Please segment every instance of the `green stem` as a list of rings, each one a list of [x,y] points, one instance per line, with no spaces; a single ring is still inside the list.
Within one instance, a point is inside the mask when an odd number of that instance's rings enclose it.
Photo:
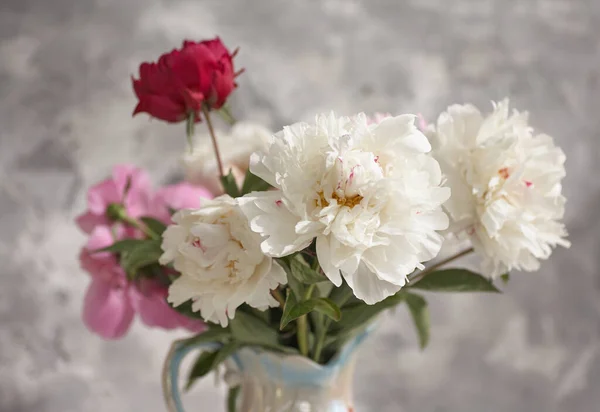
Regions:
[[[308,288],[305,294],[304,299],[307,300],[311,298],[313,291],[316,286],[315,284],[311,284]]]
[[[153,231],[147,226],[141,222],[129,216],[124,216],[120,219],[127,224],[142,231],[145,235],[152,239],[156,240],[161,238],[162,237]]]
[[[219,174],[221,181],[224,177],[224,170],[220,154],[216,136],[212,123],[210,116],[210,112],[206,105],[203,105],[202,108],[203,113],[206,120],[207,125],[211,138],[213,145],[213,147],[217,162]]]
[[[193,139],[196,116],[196,112],[190,112],[188,115],[186,122],[186,133],[190,154],[193,150]]]
[[[308,357],[308,327],[307,318],[305,314],[297,319],[297,336],[300,353],[304,356]],[[314,283],[308,287],[303,300],[309,300],[315,287]]]
[[[298,345],[300,352],[303,356],[308,356],[308,347],[307,324],[307,319],[305,314],[296,320],[297,324],[297,333]]]
[[[230,412],[235,412],[236,410],[236,403],[238,395],[240,391],[240,386],[235,386],[237,387],[230,388],[228,392],[227,403],[227,411]]]
[[[329,327],[331,322],[329,318],[322,319],[325,317],[320,315],[322,322],[321,326],[318,330],[315,339],[315,344],[313,350],[313,360],[318,363],[319,363],[321,355],[322,350],[324,345],[324,341]]]
[[[321,354],[324,347],[325,338],[326,338],[328,330],[331,324],[331,319],[321,315],[322,325],[317,329],[313,351],[313,360],[318,363],[320,362]],[[344,283],[330,292],[329,297],[331,299],[341,308],[353,294],[351,289],[344,281]]]

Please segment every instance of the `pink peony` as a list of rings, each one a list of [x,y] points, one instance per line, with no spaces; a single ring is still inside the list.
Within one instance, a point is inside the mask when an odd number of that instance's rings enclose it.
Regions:
[[[166,300],[168,293],[168,288],[153,279],[141,279],[136,288],[132,288],[130,292],[130,296],[134,307],[140,318],[145,325],[151,327],[157,327],[165,329],[173,329],[178,327],[182,327],[194,332],[199,332],[205,329],[203,321],[191,319],[179,313],[169,306]]]
[[[116,339],[122,337],[129,330],[136,312],[145,326],[169,329],[182,327],[196,333],[204,330],[204,323],[180,314],[170,307],[166,301],[168,285],[161,284],[158,279],[142,278],[134,282],[129,281],[115,254],[108,252],[94,252],[122,239],[140,237],[140,232],[129,227],[115,223],[108,214],[109,207],[113,204],[122,205],[129,216],[135,218],[146,216],[152,216],[166,223],[170,223],[170,209],[194,208],[200,206],[202,196],[211,199],[212,195],[205,188],[184,183],[164,187],[152,194],[149,177],[145,172],[131,166],[118,166],[114,168],[112,177],[93,186],[88,193],[88,211],[76,219],[81,229],[90,235],[87,243],[80,253],[81,267],[91,275],[92,280],[85,297],[83,311],[83,321],[89,329],[106,339]]]
[[[203,199],[212,199],[213,195],[209,190],[201,186],[193,185],[187,182],[182,182],[177,184],[166,186],[158,190],[154,196],[150,206],[150,215],[167,224],[171,223],[171,210],[176,210],[192,208],[199,208]]]
[[[165,300],[167,295],[167,286],[161,284],[155,279],[141,279],[137,282],[129,282],[123,270],[119,265],[115,256],[108,252],[93,252],[93,251],[110,245],[114,242],[113,235],[107,226],[98,226],[92,233],[88,242],[80,254],[81,266],[92,275],[92,280],[85,297],[83,313],[83,321],[89,329],[106,339],[116,339],[122,337],[128,330],[137,312],[141,320],[146,326],[168,329],[183,327],[195,333],[204,330],[203,322],[188,318],[172,309]]]
[[[135,218],[142,216],[146,213],[149,207],[151,196],[151,186],[148,174],[142,170],[130,165],[118,165],[113,168],[112,177],[94,185],[88,191],[87,197],[88,209],[85,213],[76,218],[77,225],[86,233],[90,234],[97,225],[109,225],[112,223],[110,218],[107,213],[108,209],[111,204],[119,204],[123,205],[128,215]]]
[[[129,285],[124,271],[119,265],[115,256],[108,252],[93,253],[93,251],[110,245],[114,242],[113,236],[108,226],[97,226],[92,232],[87,244],[80,254],[81,267],[92,275],[92,281],[85,296],[83,312],[83,321],[89,329],[106,339],[114,339],[122,337],[130,327],[134,314],[134,310],[129,298]]]

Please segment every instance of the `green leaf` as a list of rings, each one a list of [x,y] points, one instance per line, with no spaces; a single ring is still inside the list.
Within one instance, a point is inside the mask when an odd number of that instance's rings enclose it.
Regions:
[[[290,270],[292,275],[303,284],[313,284],[325,281],[327,278],[317,272],[301,261],[302,257],[300,255],[296,255],[290,262]]]
[[[337,305],[341,308],[353,295],[353,291],[344,280],[342,284],[338,287],[334,287],[331,291],[329,295],[329,299],[330,299]]]
[[[226,104],[216,111],[225,122],[230,125],[235,125],[236,121],[231,112],[229,105]]]
[[[189,390],[195,381],[199,378],[205,375],[216,368],[220,364],[226,360],[230,356],[241,347],[240,343],[233,341],[226,344],[218,350],[211,352],[202,352],[198,357],[189,375],[186,390]]]
[[[230,388],[228,392],[227,401],[227,412],[236,412],[237,408],[236,407],[236,401],[240,391],[240,386],[235,386],[237,387]]]
[[[365,326],[377,316],[380,312],[393,307],[403,301],[405,294],[402,290],[395,294],[373,305],[368,305],[362,301],[358,303],[344,307],[343,314],[343,318],[337,323],[332,325],[332,329],[337,332],[346,333],[356,330]]]
[[[125,239],[116,242],[109,246],[104,248],[98,249],[93,251],[93,253],[103,252],[120,253],[127,252],[135,248],[141,243],[145,241],[141,239]]]
[[[510,273],[506,273],[500,276],[500,277],[504,284],[507,284],[509,282],[510,278]]]
[[[151,231],[160,236],[162,235],[166,228],[166,225],[158,220],[151,217],[141,217],[140,219]]]
[[[501,293],[488,279],[480,275],[465,269],[449,269],[437,271],[430,273],[415,283],[407,285],[409,288],[440,292],[490,292]]]
[[[278,334],[276,330],[272,328],[262,320],[250,314],[241,311],[237,311],[234,319],[231,320],[230,325],[231,332],[234,339],[242,343],[269,346],[278,346]]]
[[[191,338],[185,340],[183,344],[187,346],[191,345],[193,346],[198,345],[204,343],[221,343],[226,341],[231,338],[231,333],[228,329],[215,325],[211,326],[205,331]]]
[[[248,170],[246,173],[243,185],[241,194],[244,195],[251,192],[256,191],[265,191],[271,188],[271,185],[265,181]]]
[[[240,348],[243,346],[240,342],[232,341],[223,346],[218,352],[213,364],[213,368],[226,360]]]
[[[296,319],[313,311],[316,311],[323,314],[336,321],[340,320],[342,315],[340,309],[334,302],[327,298],[314,298],[295,303],[295,298],[291,298],[294,293],[290,293],[286,302],[280,324],[280,330],[284,328],[288,323]]]
[[[157,264],[159,259],[163,252],[161,246],[161,240],[144,240],[139,243],[129,250],[121,254],[121,259],[120,264],[129,276],[135,276],[139,269],[152,264]]]
[[[410,293],[406,293],[405,299],[417,330],[420,347],[425,348],[429,340],[430,335],[429,331],[430,327],[430,319],[429,312],[426,300],[420,295]]]
[[[239,188],[238,187],[234,177],[231,170],[230,170],[228,174],[225,176],[221,177],[221,182],[224,190],[226,194],[230,195],[231,197],[236,198],[240,196]]]
[[[280,330],[284,329],[284,319],[289,318],[291,309],[297,304],[296,294],[292,288],[286,289],[286,295],[284,307],[282,316],[280,322]],[[290,322],[288,321],[286,324]]]
[[[261,311],[246,304],[242,304],[237,310],[242,311],[251,315],[261,320],[265,323],[269,324],[269,319],[270,315],[268,310]]]
[[[304,292],[304,286],[296,277],[292,275],[290,264],[293,259],[293,254],[292,256],[288,256],[281,258],[275,260],[282,266],[286,273],[288,281],[288,286],[293,292],[297,296],[303,296]]]
[[[185,389],[187,392],[192,386],[196,380],[204,376],[210,372],[213,368],[214,362],[218,354],[218,351],[205,351],[201,352],[194,362],[194,364],[189,374]]]

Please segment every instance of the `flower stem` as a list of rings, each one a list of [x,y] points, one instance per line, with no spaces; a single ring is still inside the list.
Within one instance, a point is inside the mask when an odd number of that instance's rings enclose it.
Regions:
[[[195,125],[196,113],[191,111],[188,115],[186,122],[186,135],[190,153],[193,151],[193,141],[194,129]]]
[[[308,344],[307,327],[307,323],[306,314],[297,319],[297,332],[298,346],[301,354],[306,357],[308,356]]]
[[[224,171],[222,162],[216,137],[210,116],[209,109],[203,104],[202,110],[205,117],[210,136],[213,144],[213,148],[215,153],[216,158],[219,172],[221,179],[224,177]]]
[[[106,213],[107,217],[111,220],[117,222],[122,222],[139,230],[149,237],[153,239],[160,239],[161,236],[153,231],[153,230],[142,222],[133,217],[128,215],[126,208],[122,204],[118,203],[111,203],[107,208]],[[113,237],[115,237],[115,233],[113,233]]]
[[[161,236],[156,233],[149,228],[148,226],[137,220],[136,219],[129,216],[123,216],[121,220],[127,224],[141,231],[150,238],[155,240],[161,238]]]
[[[320,359],[326,335],[331,322],[329,318],[322,319],[324,318],[321,314],[320,316],[323,322],[322,323],[316,334],[314,347],[313,352],[313,360],[318,363]]]
[[[302,315],[297,320],[297,335],[299,350],[303,356],[308,357],[308,332],[307,315]],[[315,287],[312,283],[308,288],[304,296],[304,300],[309,300]]]
[[[430,273],[455,260],[472,253],[475,250],[471,247],[447,258],[429,267],[409,278],[409,282],[417,282]]]

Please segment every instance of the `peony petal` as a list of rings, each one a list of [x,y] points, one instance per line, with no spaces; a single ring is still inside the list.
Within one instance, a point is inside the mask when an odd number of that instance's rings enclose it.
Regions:
[[[86,247],[89,251],[93,251],[107,247],[113,244],[117,239],[113,238],[113,233],[108,226],[97,226],[92,232],[87,242]]]
[[[167,290],[159,287],[155,284],[151,284],[150,280],[143,283],[151,285],[142,285],[144,290],[140,290],[136,287],[131,287],[129,291],[133,307],[140,316],[141,321],[147,326],[152,327],[157,327],[170,330],[179,327],[181,324],[180,314],[170,307],[166,300],[167,294]]]
[[[85,213],[80,215],[76,218],[76,223],[81,230],[89,235],[97,226],[104,225],[109,225],[110,223],[104,214],[100,215],[94,214],[90,212]]]
[[[83,312],[83,321],[90,330],[106,339],[117,339],[123,336],[129,328],[133,319],[134,313],[133,309],[128,298],[126,289],[122,288],[112,288],[109,283],[99,280],[93,280],[89,287],[85,297]]]
[[[431,146],[426,136],[415,127],[414,123],[415,119],[415,115],[402,115],[400,116],[386,118],[381,121],[373,131],[374,137],[376,141],[380,140],[387,145],[396,145],[400,143],[407,149],[425,154],[431,150]]]
[[[139,217],[147,214],[149,207],[152,188],[151,182],[149,174],[145,171],[132,165],[118,165],[113,168],[113,177],[115,184],[129,216],[135,217]]]
[[[353,291],[356,297],[361,300],[370,305],[377,303],[399,291],[403,285],[396,285],[381,279],[377,277],[377,274],[370,271],[364,263],[359,266],[357,271],[351,274],[343,273],[344,278]]]
[[[175,123],[180,122],[186,119],[186,109],[182,102],[177,102],[170,98],[164,96],[148,95],[143,95],[140,100],[135,109],[133,115],[144,112],[155,118],[166,121],[166,122]]]
[[[88,190],[87,197],[89,212],[99,216],[104,215],[108,206],[112,203],[120,203],[122,199],[114,182],[112,179],[107,179],[94,185]]]
[[[274,257],[282,257],[303,249],[311,243],[313,237],[305,235],[298,235],[295,230],[296,225],[299,221],[298,217],[291,213],[281,200],[281,193],[276,191],[271,191],[267,192],[254,192],[238,199],[239,204],[242,211],[249,220],[251,229],[255,232],[260,234],[264,239],[261,245],[263,252],[268,255]],[[269,209],[270,213],[264,211]]]
[[[171,223],[171,210],[192,209],[199,208],[203,199],[212,199],[213,196],[209,190],[201,186],[192,185],[186,181],[176,184],[163,187],[158,190],[149,205],[149,215],[154,217],[165,223]]]
[[[418,263],[414,248],[403,249],[391,246],[379,246],[367,250],[363,255],[363,263],[374,273],[381,279],[398,286],[403,286],[406,280],[406,275],[413,271]],[[397,239],[398,243],[407,242],[402,239]]]
[[[340,273],[340,269],[332,264],[332,260],[329,242],[330,242],[329,238],[325,236],[319,236],[316,240],[316,251],[319,263],[324,273],[331,282],[337,287],[341,286],[342,282],[342,278]]]

